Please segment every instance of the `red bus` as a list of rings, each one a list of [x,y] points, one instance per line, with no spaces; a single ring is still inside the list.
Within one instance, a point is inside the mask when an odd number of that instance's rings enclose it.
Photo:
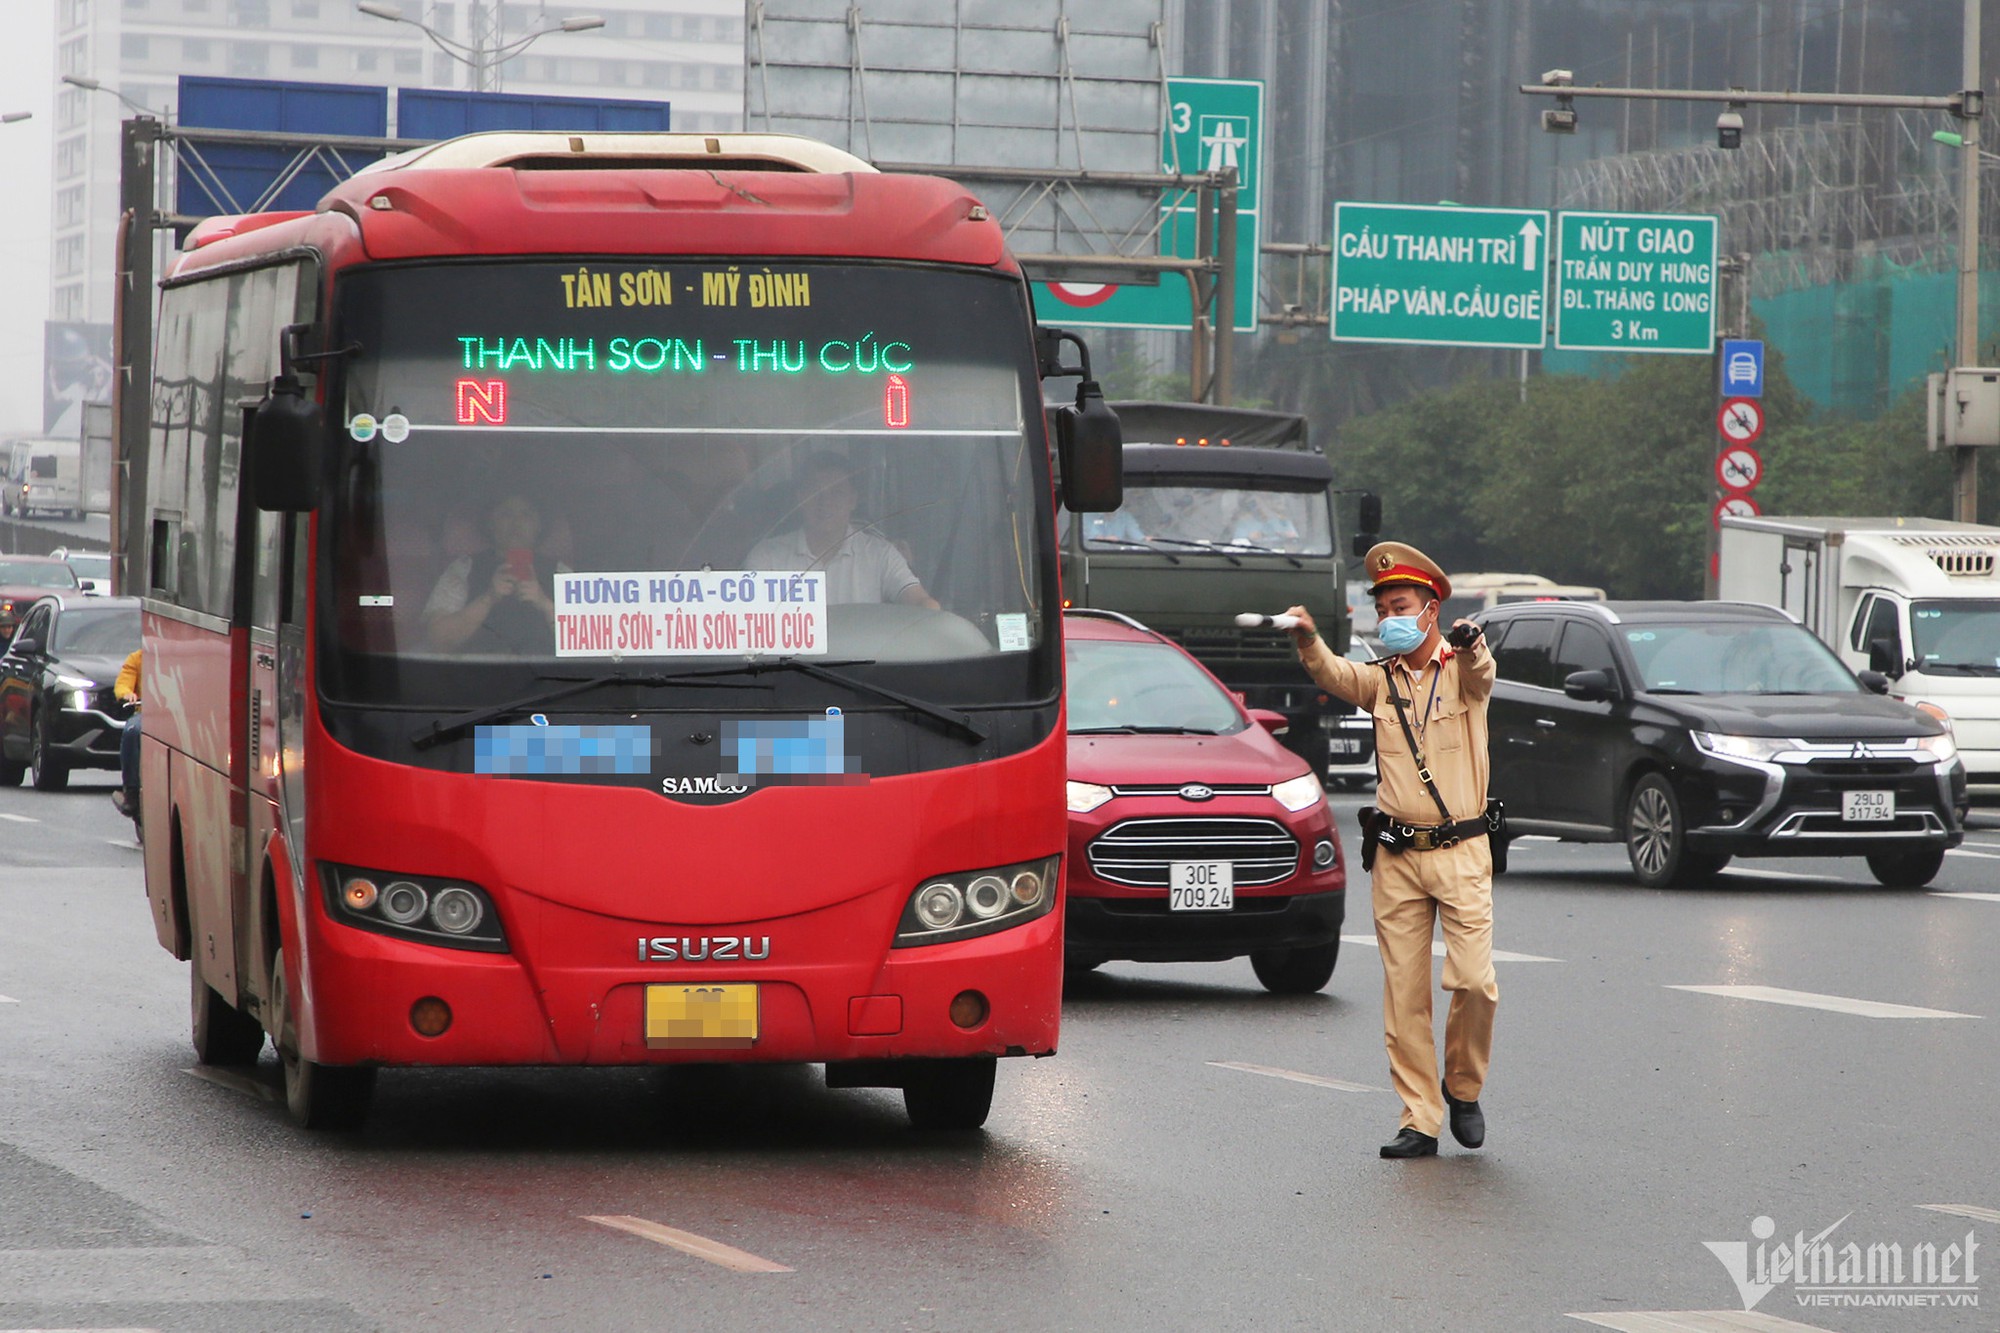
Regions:
[[[976,1128],[989,1113],[996,1057],[1052,1054],[1058,1035],[1065,760],[1051,455],[1039,380],[1080,371],[1078,405],[1053,414],[1070,508],[1116,506],[1116,426],[1083,367],[1059,366],[1069,334],[1036,328],[1026,283],[983,206],[950,181],[883,174],[833,148],[789,136],[497,134],[456,139],[376,164],[331,191],[315,211],[209,220],[161,286],[149,446],[133,483],[145,606],[145,874],[159,941],[191,967],[193,1039],[202,1062],[253,1063],[272,1039],[292,1116],[311,1128],[359,1124],[380,1067],[824,1061],[830,1086],[899,1087],[918,1126]]]

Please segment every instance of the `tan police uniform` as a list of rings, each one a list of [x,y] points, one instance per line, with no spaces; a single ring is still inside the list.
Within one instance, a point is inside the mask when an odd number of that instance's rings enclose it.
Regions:
[[[1445,1035],[1445,1078],[1455,1099],[1478,1100],[1487,1074],[1498,991],[1492,960],[1492,866],[1489,839],[1479,836],[1436,850],[1377,851],[1372,872],[1374,917],[1384,971],[1385,1038],[1395,1089],[1406,1106],[1400,1125],[1437,1138],[1446,1114],[1438,1078],[1430,990],[1434,921],[1442,921],[1446,951],[1442,988],[1453,993]],[[1390,662],[1421,750],[1453,821],[1473,819],[1485,811],[1489,771],[1487,710],[1496,668],[1483,636],[1463,653],[1440,641],[1431,656],[1419,664],[1397,657]],[[1378,808],[1402,824],[1433,827],[1445,821],[1418,773],[1380,664],[1351,662],[1315,637],[1299,652],[1304,666],[1320,687],[1372,714],[1379,761]],[[1436,564],[1408,545],[1382,542],[1365,556],[1372,591],[1401,582],[1430,587],[1441,599],[1449,595],[1449,581]]]

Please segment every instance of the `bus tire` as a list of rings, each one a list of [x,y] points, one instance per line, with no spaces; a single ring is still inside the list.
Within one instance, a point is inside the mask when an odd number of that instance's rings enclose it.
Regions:
[[[265,1043],[265,1034],[259,1022],[223,999],[202,977],[198,963],[191,963],[191,1019],[192,1039],[198,1063],[205,1065],[235,1066],[255,1064]]]
[[[287,1109],[293,1120],[307,1130],[334,1131],[357,1129],[366,1119],[377,1073],[373,1067],[337,1067],[318,1064],[300,1055],[296,1027],[292,1020],[283,949],[275,949],[271,967],[273,1006],[272,1038],[281,1064]]]
[[[989,1115],[994,1087],[997,1060],[991,1057],[921,1061],[910,1070],[904,1085],[904,1102],[909,1119],[915,1129],[965,1131],[980,1129]]]

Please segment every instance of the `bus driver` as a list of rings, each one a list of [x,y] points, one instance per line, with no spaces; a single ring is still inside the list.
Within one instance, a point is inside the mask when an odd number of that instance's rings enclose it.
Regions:
[[[858,498],[852,465],[840,455],[822,452],[809,457],[803,469],[803,496],[799,506],[803,521],[800,529],[761,541],[750,552],[746,566],[755,571],[824,570],[828,604],[897,602],[936,610],[940,609],[894,544],[852,522]]]

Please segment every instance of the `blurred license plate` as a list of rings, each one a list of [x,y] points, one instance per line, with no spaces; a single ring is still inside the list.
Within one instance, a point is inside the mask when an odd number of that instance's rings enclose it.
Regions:
[[[754,1045],[759,1033],[759,988],[753,984],[712,984],[708,985],[647,985],[645,993],[645,1043],[651,1048],[748,1047]]]
[[[1894,791],[1849,791],[1842,794],[1842,818],[1844,822],[1865,822],[1890,821],[1895,818]]]
[[[1169,896],[1169,911],[1207,911],[1228,910],[1233,907],[1233,862],[1171,862],[1170,867]]]
[[[1329,752],[1334,755],[1347,756],[1358,756],[1365,753],[1367,742],[1359,737],[1333,736],[1328,740]]]

